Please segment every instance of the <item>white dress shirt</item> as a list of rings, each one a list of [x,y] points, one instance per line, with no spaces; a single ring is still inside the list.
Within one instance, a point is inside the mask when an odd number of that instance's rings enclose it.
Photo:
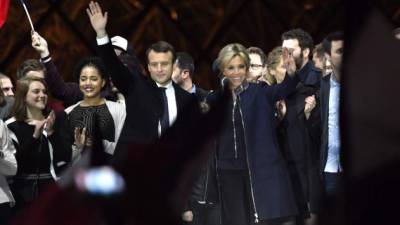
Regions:
[[[328,150],[327,161],[324,170],[325,172],[334,173],[342,172],[342,168],[340,162],[340,154],[341,142],[340,138],[339,117],[339,110],[340,88],[340,83],[335,80],[333,74],[331,75],[330,84],[328,118]]]

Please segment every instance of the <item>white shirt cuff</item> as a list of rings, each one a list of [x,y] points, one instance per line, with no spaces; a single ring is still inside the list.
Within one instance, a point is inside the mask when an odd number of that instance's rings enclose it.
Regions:
[[[110,42],[109,38],[107,35],[101,38],[96,38],[97,44],[98,45],[104,45]]]

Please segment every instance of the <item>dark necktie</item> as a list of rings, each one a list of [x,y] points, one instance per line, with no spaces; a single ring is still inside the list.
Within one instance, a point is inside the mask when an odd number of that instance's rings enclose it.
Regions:
[[[169,119],[168,102],[166,92],[166,88],[162,87],[159,87],[161,94],[162,92],[163,106],[163,112],[160,119],[161,130],[161,134],[164,134],[167,129],[169,126]]]

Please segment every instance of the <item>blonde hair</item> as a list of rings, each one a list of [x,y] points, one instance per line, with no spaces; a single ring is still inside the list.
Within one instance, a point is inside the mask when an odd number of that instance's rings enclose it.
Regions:
[[[221,49],[218,55],[217,62],[218,60],[218,66],[221,72],[224,71],[224,66],[231,61],[234,57],[238,56],[242,58],[246,66],[246,70],[248,70],[250,63],[249,54],[248,56],[247,50],[243,45],[236,43],[232,43],[227,45]]]
[[[270,85],[273,84],[277,83],[275,76],[274,77],[271,73],[270,74],[271,70],[276,70],[282,59],[282,53],[283,55],[282,47],[280,46],[276,47],[268,54],[266,65],[267,63],[267,73],[265,78]]]

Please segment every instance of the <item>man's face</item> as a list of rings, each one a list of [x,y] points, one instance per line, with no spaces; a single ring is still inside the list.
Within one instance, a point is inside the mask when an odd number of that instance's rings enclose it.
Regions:
[[[284,40],[282,44],[282,48],[286,48],[290,51],[288,52],[292,51],[293,56],[296,64],[296,66],[298,69],[302,67],[304,60],[304,56],[302,50],[299,45],[299,43],[297,39],[286,39],[288,40]]]
[[[151,50],[148,55],[148,68],[150,75],[153,80],[159,84],[163,85],[168,83],[171,79],[173,68],[173,64],[172,60],[173,56],[171,52],[169,51],[165,53],[163,52],[156,52],[152,50]]]
[[[179,85],[183,83],[182,71],[179,67],[177,61],[174,65],[173,70],[172,77],[171,77],[174,82]]]
[[[1,84],[1,88],[4,94],[4,96],[14,96],[13,87],[14,87],[10,79],[6,78],[0,80]]]
[[[37,78],[44,79],[44,71],[40,70],[41,71],[30,71],[26,73],[25,77],[30,78]]]
[[[330,59],[332,66],[336,72],[339,72],[341,68],[342,63],[343,47],[343,41],[341,40],[337,40],[339,41],[332,41],[331,44],[331,54]]]
[[[250,60],[250,66],[248,74],[247,79],[249,82],[256,82],[259,78],[263,76],[266,70],[265,64],[264,66],[263,64],[260,55],[256,54],[249,54]]]

